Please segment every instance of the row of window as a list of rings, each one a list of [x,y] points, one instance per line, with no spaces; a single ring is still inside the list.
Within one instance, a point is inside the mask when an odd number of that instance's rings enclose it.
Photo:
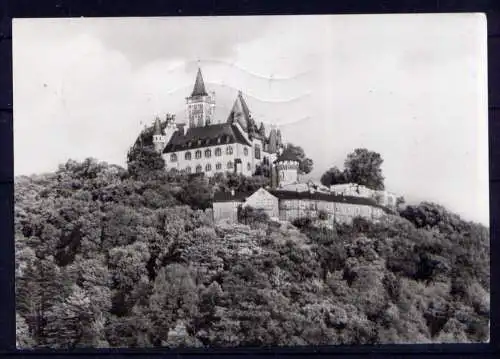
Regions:
[[[301,209],[318,210],[315,203],[300,202],[297,204],[295,204],[284,202],[280,204],[280,208],[286,210],[296,210]],[[340,213],[360,215],[362,212],[361,208],[357,207],[338,207],[332,208],[328,205],[326,209],[329,213],[333,210],[338,213]]]
[[[229,171],[234,169],[234,164],[232,161],[228,161],[230,162],[227,162],[226,167]],[[195,172],[197,173],[201,173],[203,171],[203,167],[201,165],[197,165],[195,168]],[[209,172],[212,171],[212,165],[209,163],[205,165],[205,172]],[[215,166],[215,170],[219,172],[222,168],[222,163],[217,163]],[[188,173],[192,173],[192,168],[188,166],[185,170],[187,174]],[[251,171],[251,164],[247,162],[247,170]]]
[[[212,155],[212,150],[207,148],[204,152],[205,159],[206,158],[210,158]],[[193,155],[189,151],[184,154],[184,159],[187,160],[191,160]],[[231,155],[233,154],[233,150],[232,146],[227,146],[226,149],[226,155]],[[173,162],[177,162],[178,158],[177,159],[177,154],[174,153],[170,155],[170,161]],[[202,151],[198,149],[195,153],[195,158],[198,159],[202,158]],[[221,148],[216,148],[214,151],[214,155],[217,156],[221,156],[222,152]],[[248,157],[248,148],[244,148],[244,155]]]

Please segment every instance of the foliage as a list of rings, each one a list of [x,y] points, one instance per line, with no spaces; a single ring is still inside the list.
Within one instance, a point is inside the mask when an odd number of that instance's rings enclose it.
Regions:
[[[318,219],[321,220],[327,220],[328,218],[328,213],[324,210],[319,210],[318,213]]]
[[[375,190],[384,190],[384,178],[382,174],[381,166],[383,162],[381,155],[375,152],[362,148],[358,148],[348,155],[344,163],[344,170],[342,171],[336,167],[332,167],[323,174],[321,178],[321,183],[326,186],[336,185],[334,184],[354,183],[362,185]]]
[[[156,152],[152,146],[148,146],[134,145],[129,151],[127,158],[128,171],[131,176],[138,179],[146,180],[152,178],[160,172],[162,175],[165,170],[165,163],[160,153]]]
[[[153,172],[142,164],[126,170],[90,159],[82,162],[69,161],[52,174],[16,178],[15,207],[17,344],[22,347],[80,348],[85,347],[143,347],[258,346],[387,343],[483,342],[488,340],[490,302],[489,233],[486,227],[464,221],[441,206],[429,203],[406,207],[401,214],[376,223],[360,219],[334,228],[319,226],[310,218],[297,219],[293,225],[273,222],[259,212],[247,207],[239,216],[249,224],[215,225],[209,211],[211,193],[217,189],[252,189],[265,184],[265,177],[248,179],[232,174],[210,179],[176,173],[155,172],[156,160],[151,161]]]
[[[241,205],[238,209],[238,221],[245,224],[249,225],[253,225],[257,223],[264,223],[269,221],[269,217],[265,211],[261,209],[256,209],[250,206],[241,207]]]
[[[322,184],[329,187],[329,186],[339,184],[349,183],[349,179],[347,178],[346,173],[345,171],[341,171],[338,167],[333,167],[328,170],[322,175],[320,180]]]
[[[344,164],[346,175],[350,180],[351,182],[359,184],[375,190],[384,190],[384,176],[383,178],[381,167],[383,160],[378,153],[364,149],[358,149],[348,155]]]

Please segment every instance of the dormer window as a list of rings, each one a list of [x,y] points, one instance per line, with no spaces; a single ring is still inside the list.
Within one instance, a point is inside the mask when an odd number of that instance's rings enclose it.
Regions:
[[[217,140],[217,143],[220,144],[221,143],[221,139],[220,136]]]

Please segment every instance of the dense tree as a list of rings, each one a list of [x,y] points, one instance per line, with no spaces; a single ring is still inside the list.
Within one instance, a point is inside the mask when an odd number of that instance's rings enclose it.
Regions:
[[[326,186],[336,185],[334,184],[354,183],[362,185],[375,190],[384,190],[384,176],[383,178],[381,167],[383,160],[378,153],[364,149],[356,149],[348,155],[344,163],[344,170],[341,170],[337,167],[332,167],[323,174],[321,178],[321,183]],[[399,200],[398,205],[404,203],[402,196]]]
[[[152,146],[134,145],[129,151],[127,157],[128,173],[135,178],[143,180],[152,179],[159,175],[164,175],[165,169],[165,163],[163,158],[160,153],[156,152]]]
[[[339,184],[349,183],[349,179],[348,179],[345,171],[342,171],[336,167],[332,167],[323,174],[320,180],[322,184],[329,187],[329,186]]]
[[[260,213],[247,209],[246,224],[214,224],[208,209],[214,190],[252,191],[269,182],[265,176],[248,178],[233,174],[221,175],[212,179],[162,171],[152,160],[154,175],[144,163],[127,170],[90,159],[82,162],[69,161],[52,174],[16,178],[15,209],[17,342],[19,346],[64,348],[101,347],[312,345],[378,343],[484,342],[488,340],[489,303],[489,230],[483,226],[465,221],[439,205],[428,203],[402,208],[399,215],[388,216],[387,220],[375,223],[360,219],[330,229],[315,218],[298,219],[293,225],[270,221]]]
[[[384,190],[384,179],[381,168],[383,161],[382,157],[378,153],[361,148],[359,149],[355,149],[353,153],[348,154],[344,164],[346,175],[350,182],[356,183],[362,185],[364,185],[369,188],[377,190]]]

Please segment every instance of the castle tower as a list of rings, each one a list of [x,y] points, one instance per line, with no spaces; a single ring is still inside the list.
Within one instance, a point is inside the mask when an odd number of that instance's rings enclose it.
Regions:
[[[215,93],[213,92],[209,94],[206,90],[202,74],[199,67],[191,96],[186,98],[186,127],[201,127],[215,123]]]
[[[242,92],[238,90],[238,94],[234,102],[228,118],[227,122],[232,123],[238,124],[245,132],[249,132],[251,123],[251,117],[250,112],[245,100],[244,100]]]
[[[160,153],[162,152],[166,144],[166,137],[163,133],[159,117],[156,117],[154,125],[153,142],[154,147],[155,151],[156,151]]]
[[[299,160],[294,154],[287,151],[280,153],[280,154],[274,164],[278,177],[277,181],[280,188],[287,185],[299,183],[298,182]]]

